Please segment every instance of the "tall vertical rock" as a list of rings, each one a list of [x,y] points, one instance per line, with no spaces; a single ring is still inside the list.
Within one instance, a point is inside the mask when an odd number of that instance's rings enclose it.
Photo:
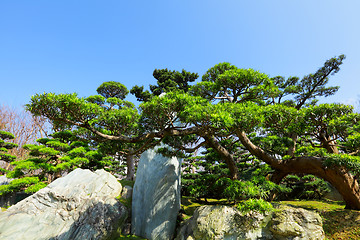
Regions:
[[[168,158],[156,153],[154,148],[143,153],[140,159],[136,176],[136,179],[133,190],[132,209],[132,233],[139,236],[152,240],[166,240],[171,239],[175,230],[177,215],[180,208],[180,188],[181,166],[181,160],[175,157]]]

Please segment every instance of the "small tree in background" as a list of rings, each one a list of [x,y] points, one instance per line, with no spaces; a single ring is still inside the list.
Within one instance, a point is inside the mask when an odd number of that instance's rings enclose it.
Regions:
[[[112,157],[107,157],[99,151],[92,148],[89,144],[89,140],[85,140],[80,138],[70,130],[53,133],[51,136],[53,138],[43,138],[36,140],[40,145],[32,144],[23,146],[29,151],[29,158],[10,162],[14,167],[12,171],[7,172],[7,177],[12,178],[17,178],[8,185],[0,186],[0,195],[12,192],[23,190],[28,193],[35,192],[44,187],[65,173],[69,172],[78,167],[85,169],[89,169],[93,170],[100,169],[106,169],[111,170],[112,164]]]
[[[14,135],[11,133],[4,131],[0,131],[0,160],[4,161],[8,163],[9,163],[15,160],[16,158],[16,157],[8,153],[9,151],[10,150],[16,147],[18,145],[7,141],[14,139]],[[0,173],[2,174],[4,174],[9,171],[6,169],[0,168]]]
[[[10,163],[15,161],[16,157],[8,153],[8,150],[15,148],[17,145],[13,143],[5,141],[6,140],[14,139],[14,135],[11,133],[3,131],[0,131],[0,160]],[[12,180],[8,185],[0,185],[0,195],[2,195],[11,192],[20,190],[20,189],[28,187],[39,182],[39,179],[36,177],[23,177],[25,178]],[[8,175],[6,176],[11,178],[11,172],[6,169],[0,169],[1,172],[6,174]]]
[[[23,145],[35,143],[36,139],[46,137],[51,130],[45,118],[39,117],[34,116],[22,109],[18,109],[12,108],[3,104],[2,106],[0,103],[0,130],[12,133],[15,137],[13,139],[9,139],[9,141],[14,143],[18,146],[9,150],[9,154],[10,153],[15,156],[19,159],[24,159],[27,155],[27,150],[22,147]]]

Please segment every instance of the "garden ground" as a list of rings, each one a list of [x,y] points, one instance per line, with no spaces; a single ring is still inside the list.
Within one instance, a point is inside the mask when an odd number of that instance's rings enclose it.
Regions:
[[[326,236],[326,240],[360,240],[360,211],[344,209],[345,205],[343,202],[334,201],[326,200],[294,200],[292,201],[282,201],[278,203],[283,204],[289,205],[295,207],[299,207],[310,210],[318,212],[321,216],[323,220],[323,226]],[[182,197],[182,207],[184,210],[183,218],[185,219],[190,218],[196,208],[202,205],[207,204],[226,204],[226,200],[207,199],[207,203],[204,201],[196,201],[192,198]]]

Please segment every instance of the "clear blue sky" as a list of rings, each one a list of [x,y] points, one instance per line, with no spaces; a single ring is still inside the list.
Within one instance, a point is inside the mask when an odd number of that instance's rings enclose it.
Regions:
[[[0,1],[0,103],[16,107],[26,104],[32,95],[45,92],[66,93],[76,92],[81,96],[88,96],[96,93],[96,89],[103,81],[118,81],[130,88],[134,85],[145,85],[154,84],[152,73],[155,68],[182,69],[202,74],[209,68],[220,62],[227,61],[241,68],[253,68],[272,76],[302,76],[316,71],[327,59],[342,54],[347,56],[340,72],[331,78],[330,83],[341,86],[339,93],[325,101],[332,102],[353,102],[360,98],[360,80],[357,75],[360,68],[360,0],[304,0],[300,1],[288,0],[147,0],[140,1],[101,0],[15,0],[13,1]]]

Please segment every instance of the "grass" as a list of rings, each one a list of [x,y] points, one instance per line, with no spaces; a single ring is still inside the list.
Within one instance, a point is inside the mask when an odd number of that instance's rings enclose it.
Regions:
[[[227,205],[227,200],[225,199],[217,200],[219,199],[205,199],[207,200],[203,199],[196,200],[190,197],[183,196],[181,200],[181,209],[185,210],[184,211],[182,218],[185,220],[191,217],[193,214],[196,208],[197,208],[203,205],[217,205],[215,204],[222,205]]]
[[[121,235],[120,237],[115,240],[121,240],[125,239],[130,240],[143,240],[146,238],[142,238],[134,235],[125,235],[127,236]]]
[[[124,179],[123,179],[119,181],[122,185],[123,186],[128,186],[133,187],[135,182],[135,181],[128,180]]]

